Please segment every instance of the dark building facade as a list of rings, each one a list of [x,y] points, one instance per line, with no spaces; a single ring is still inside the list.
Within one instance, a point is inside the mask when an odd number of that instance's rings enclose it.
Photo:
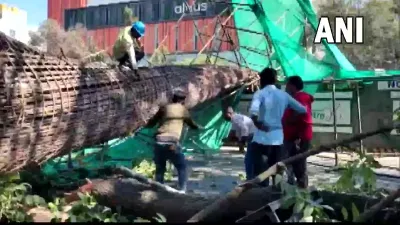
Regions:
[[[113,44],[117,37],[119,30],[123,25],[123,12],[125,7],[131,8],[135,16],[145,23],[147,28],[144,40],[145,52],[150,55],[165,38],[163,45],[167,47],[169,52],[190,53],[198,52],[215,32],[219,27],[216,16],[223,12],[222,21],[229,15],[229,4],[223,3],[212,3],[206,0],[197,0],[194,5],[192,0],[150,0],[133,1],[93,0],[48,0],[48,18],[58,21],[60,25],[66,29],[82,24],[86,27],[100,49],[104,49],[111,50]],[[216,51],[231,51],[235,49],[230,43],[223,41],[218,43],[218,46],[210,46]],[[226,30],[232,38],[235,43],[237,40],[236,31],[232,30]],[[230,19],[226,24],[233,27],[233,19]],[[186,14],[181,21],[177,23],[184,12]]]

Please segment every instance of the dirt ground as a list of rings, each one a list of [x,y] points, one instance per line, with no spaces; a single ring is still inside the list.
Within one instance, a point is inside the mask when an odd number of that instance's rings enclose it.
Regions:
[[[210,156],[206,156],[199,154],[195,154],[187,157],[189,164],[189,172],[190,176],[188,186],[188,192],[209,196],[222,194],[228,192],[245,178],[244,165],[244,155],[239,153],[237,150],[230,148],[229,149],[223,148],[220,153]],[[333,163],[327,161],[330,159],[322,159],[318,157],[310,157],[308,163],[309,185],[318,186],[322,184],[333,183],[339,178],[340,174],[337,172],[332,172],[329,166],[325,167],[319,165],[328,165]],[[391,178],[379,176],[378,179],[378,188],[397,189],[400,185],[400,178]],[[175,175],[171,186],[175,186],[176,177]]]

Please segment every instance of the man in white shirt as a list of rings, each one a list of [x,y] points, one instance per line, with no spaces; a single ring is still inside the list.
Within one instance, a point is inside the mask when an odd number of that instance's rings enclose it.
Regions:
[[[266,68],[259,74],[261,89],[256,92],[253,96],[250,108],[250,115],[257,129],[254,134],[250,147],[252,152],[250,161],[253,165],[254,173],[253,172],[254,177],[249,177],[251,179],[263,172],[270,166],[271,166],[283,159],[286,155],[284,149],[282,149],[283,139],[282,118],[286,108],[290,107],[299,114],[304,114],[307,112],[305,107],[294,99],[287,93],[278,89],[275,85],[277,81],[277,71],[271,68]],[[263,185],[268,185],[269,183],[267,179]]]
[[[228,107],[226,111],[225,118],[230,121],[231,121],[232,125],[232,128],[235,132],[236,136],[239,141],[239,148],[240,152],[244,152],[244,149],[247,144],[247,149],[244,160],[245,166],[246,177],[248,178],[252,176],[251,175],[253,171],[252,165],[249,160],[251,157],[251,151],[249,147],[249,143],[251,142],[255,129],[256,129],[254,124],[251,118],[245,115],[239,114],[240,113],[235,113],[232,107]]]

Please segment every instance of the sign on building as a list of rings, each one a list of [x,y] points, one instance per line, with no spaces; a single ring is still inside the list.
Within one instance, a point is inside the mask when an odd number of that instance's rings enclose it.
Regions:
[[[377,83],[378,87],[378,90],[391,90],[400,89],[400,80],[394,80],[390,81],[380,81]]]
[[[190,4],[186,2],[184,2],[180,5],[175,6],[174,11],[177,14],[184,14],[182,13],[189,14],[194,14],[207,11],[208,5],[207,3],[198,3]]]
[[[312,110],[313,122],[315,124],[334,125],[334,118],[332,101],[328,100],[324,100],[326,101],[315,101],[312,106]],[[348,100],[338,100],[335,102],[336,106],[336,121],[337,125],[351,125],[351,112],[350,114],[351,108],[351,102]]]

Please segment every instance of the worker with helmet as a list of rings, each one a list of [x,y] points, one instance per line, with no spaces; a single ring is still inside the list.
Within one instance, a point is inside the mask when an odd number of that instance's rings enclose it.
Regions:
[[[145,32],[145,24],[140,21],[136,21],[130,26],[128,26],[120,30],[119,34],[115,43],[113,49],[114,58],[119,62],[119,66],[126,66],[135,71],[138,69],[137,62],[141,60],[144,56],[144,50],[143,45],[140,39],[144,36]]]

